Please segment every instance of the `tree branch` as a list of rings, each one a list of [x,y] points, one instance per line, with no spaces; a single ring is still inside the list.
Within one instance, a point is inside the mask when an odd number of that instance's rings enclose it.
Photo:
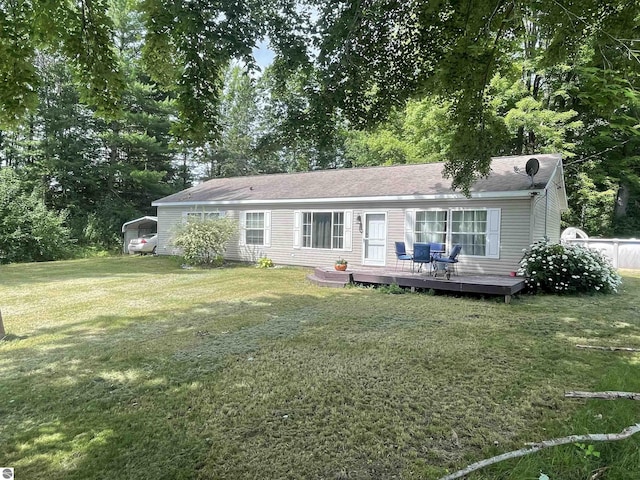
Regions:
[[[620,399],[627,399],[636,400],[640,401],[640,393],[631,392],[611,391],[596,392],[574,391],[570,391],[565,393],[565,398],[582,398],[603,399],[607,400]]]
[[[529,444],[527,448],[520,449],[515,451],[509,452],[487,459],[472,464],[461,470],[440,478],[439,480],[452,480],[460,478],[472,472],[480,469],[503,461],[509,459],[521,457],[538,451],[546,448],[579,442],[593,442],[614,441],[623,440],[639,432],[640,432],[640,422],[624,429],[620,433],[575,435]]]
[[[613,41],[619,44],[627,53],[629,60],[634,59],[640,63],[640,57],[637,51],[632,49],[630,46],[625,43],[624,39],[620,39],[612,35],[605,30],[598,26],[591,25],[582,17],[574,13],[567,8],[556,0],[550,0],[563,10],[565,11],[568,17],[578,20],[588,27],[594,27],[598,30],[603,34],[608,37]]]
[[[589,480],[597,480],[602,477],[602,476],[610,467],[607,466],[596,469],[593,473],[589,478]]]
[[[636,352],[640,352],[640,348],[623,347],[611,346],[602,346],[582,345],[579,344],[575,346],[581,349],[592,349],[610,351],[617,351]]]
[[[487,84],[489,80],[488,76],[497,50],[499,41],[502,37],[504,30],[503,30],[506,24],[514,10],[514,4],[515,3],[511,2],[508,7],[501,22],[500,26],[496,34],[489,61],[487,61],[485,68],[483,83],[483,89],[486,89]],[[490,21],[492,20],[494,16],[501,6],[501,2],[499,2],[495,9],[494,13],[492,13]],[[490,28],[489,24],[486,28]]]

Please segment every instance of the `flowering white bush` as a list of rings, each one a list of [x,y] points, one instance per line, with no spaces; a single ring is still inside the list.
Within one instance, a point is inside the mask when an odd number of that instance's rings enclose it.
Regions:
[[[173,238],[173,244],[182,248],[185,262],[190,265],[217,266],[223,263],[223,254],[225,250],[226,244],[236,230],[235,223],[230,219],[222,218],[208,220],[190,219],[183,225],[179,227]]]
[[[542,241],[531,245],[529,249],[524,249],[525,253],[520,263],[518,274],[525,276],[527,285],[532,292],[562,293],[593,293],[597,292],[608,293],[616,292],[623,281],[608,259],[599,251],[575,244],[555,244]]]

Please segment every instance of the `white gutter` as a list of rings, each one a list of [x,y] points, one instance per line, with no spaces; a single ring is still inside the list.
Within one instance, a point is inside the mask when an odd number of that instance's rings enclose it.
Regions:
[[[448,194],[414,195],[382,196],[358,197],[340,197],[318,198],[294,199],[271,199],[243,200],[221,200],[199,201],[174,201],[168,202],[156,201],[152,202],[152,206],[180,206],[241,205],[278,204],[297,204],[342,203],[375,202],[390,202],[436,200],[453,200],[451,199],[463,200],[468,198],[459,193],[449,193]],[[533,189],[521,191],[489,192],[472,193],[470,199],[505,199],[526,198],[531,197],[534,192],[543,193],[543,189]]]

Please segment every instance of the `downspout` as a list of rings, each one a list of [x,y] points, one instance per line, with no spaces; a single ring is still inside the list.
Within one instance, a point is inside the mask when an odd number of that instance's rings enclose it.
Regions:
[[[531,193],[530,196],[530,211],[529,215],[530,223],[529,242],[528,243],[529,245],[533,244],[534,235],[535,227],[534,204],[535,200],[535,196]]]
[[[545,188],[545,204],[544,225],[544,235],[545,241],[548,241],[549,239],[547,232],[547,227],[548,207],[548,188]]]
[[[538,192],[529,192],[530,200],[530,226],[529,245],[533,244],[535,239],[536,221],[535,208]]]

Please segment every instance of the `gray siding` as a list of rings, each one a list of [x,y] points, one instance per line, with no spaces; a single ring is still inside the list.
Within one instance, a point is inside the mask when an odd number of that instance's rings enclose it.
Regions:
[[[460,256],[459,272],[474,274],[503,274],[516,270],[524,248],[528,247],[531,236],[531,199],[490,200],[470,199],[464,200],[380,203],[376,204],[337,204],[333,203],[306,205],[300,205],[295,208],[285,208],[280,204],[238,208],[220,207],[227,217],[240,222],[241,211],[271,211],[271,246],[241,246],[239,232],[230,242],[225,256],[232,260],[253,261],[263,256],[269,257],[277,264],[308,266],[331,266],[337,258],[345,258],[351,266],[363,265],[363,234],[359,231],[358,216],[364,217],[365,212],[387,213],[386,267],[393,267],[396,263],[394,241],[405,241],[405,209],[497,208],[501,210],[499,259]],[[302,248],[294,248],[294,210],[352,210],[352,248],[348,250],[326,250]],[[158,206],[159,255],[169,255],[181,253],[171,243],[171,235],[183,220],[185,211],[203,211],[202,207],[193,207]],[[206,211],[216,211],[212,206]]]
[[[560,243],[561,227],[561,212],[559,194],[559,188],[556,184],[556,174],[551,180],[548,185],[547,190],[548,201],[547,210],[548,215],[547,224],[547,235],[550,241],[556,243]]]
[[[536,196],[532,198],[531,230],[533,234],[531,239],[531,243],[542,240],[547,234],[548,225],[547,224],[548,218],[546,213],[548,200],[545,189],[545,193]]]
[[[561,181],[558,177],[558,170],[549,182],[543,194],[536,196],[533,201],[534,208],[532,219],[532,229],[533,233],[532,242],[539,241],[546,237],[552,242],[556,243],[560,241],[561,222],[561,214],[562,212],[560,204],[559,187]]]
[[[457,267],[459,272],[470,274],[504,274],[517,270],[518,264],[523,255],[522,249],[527,247],[530,235],[530,199],[490,200],[472,199],[463,201],[457,200],[442,202],[421,202],[404,205],[400,216],[390,223],[389,233],[393,240],[404,240],[404,208],[421,209],[436,208],[440,209],[457,208],[499,208],[501,212],[500,231],[500,247],[498,259],[467,256],[461,255]],[[395,255],[392,244],[387,264],[391,266],[395,265]]]
[[[182,221],[182,208],[174,207],[157,207],[158,219],[158,240],[157,253],[160,255],[175,255],[180,253],[171,243],[171,238],[174,230]]]

